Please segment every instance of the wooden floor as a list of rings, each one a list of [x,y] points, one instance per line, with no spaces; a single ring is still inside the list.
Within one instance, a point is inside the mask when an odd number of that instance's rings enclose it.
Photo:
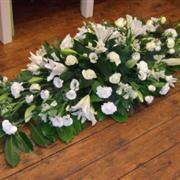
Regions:
[[[4,161],[2,153],[2,148],[0,148],[0,179],[28,179],[43,180],[80,179],[87,180],[91,179],[100,180],[112,180],[116,179],[131,180],[176,180],[180,179],[180,84],[164,98],[159,98],[150,106],[137,108],[136,112],[129,120],[127,124],[119,124],[109,120],[98,124],[85,130],[70,143],[66,145],[60,142],[55,143],[46,149],[35,147],[35,152],[28,154],[22,154],[21,163],[15,168],[9,168]],[[15,0],[14,8],[15,16],[15,30],[16,35],[13,43],[4,46],[0,43],[0,73],[12,78],[27,64],[29,51],[34,51],[45,40],[52,42],[55,34],[62,39],[67,33],[75,34],[77,27],[81,25],[84,20],[80,15],[79,8],[79,1],[75,0],[68,0],[65,4],[63,0],[41,0],[35,1],[33,5],[20,0]],[[94,17],[90,19],[98,22],[103,19],[113,20],[128,13],[139,17],[147,18],[151,16],[159,16],[163,15],[175,22],[180,19],[180,5],[179,0],[95,0],[95,10]],[[69,6],[70,2],[74,5]]]

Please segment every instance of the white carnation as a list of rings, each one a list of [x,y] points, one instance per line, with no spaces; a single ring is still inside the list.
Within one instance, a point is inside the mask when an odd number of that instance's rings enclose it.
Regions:
[[[119,83],[121,78],[121,74],[119,73],[116,73],[112,74],[109,78],[109,82],[113,84],[118,84]]]
[[[98,86],[96,90],[97,90],[96,93],[100,98],[109,98],[111,96],[112,92],[112,88],[111,87],[103,86]]]
[[[152,92],[156,91],[156,87],[153,85],[149,85],[148,88],[148,90]]]
[[[34,96],[32,95],[26,95],[25,99],[27,104],[29,104],[33,102],[34,98]]]
[[[11,124],[13,123],[9,122],[9,120],[3,120],[2,124],[2,128],[5,133],[9,135],[15,134],[17,130],[17,127]]]
[[[66,58],[65,63],[66,65],[71,66],[77,64],[78,64],[78,60],[77,60],[76,56],[72,55],[68,55]]]
[[[120,57],[117,53],[112,51],[113,52],[108,53],[107,57],[110,61],[111,62],[116,64],[117,67],[120,63],[121,65],[121,61]]]
[[[76,79],[72,79],[71,83],[70,84],[70,89],[76,91],[80,90],[79,89],[79,85],[80,85],[78,80]]]
[[[151,104],[153,102],[154,98],[153,96],[145,96],[145,101],[149,104]]]
[[[117,110],[117,108],[113,102],[106,102],[108,103],[104,103],[101,107],[102,112],[107,115],[111,115],[115,113]]]
[[[32,92],[36,91],[40,91],[41,90],[41,86],[39,84],[35,83],[36,84],[32,84],[30,87],[30,91]]]
[[[56,76],[53,80],[53,85],[57,88],[61,88],[63,85],[64,80],[63,82],[63,80],[57,77]]]
[[[170,36],[173,38],[176,38],[177,36],[177,31],[175,29],[171,28],[165,30],[165,35]]]
[[[11,86],[11,94],[12,94],[14,98],[19,98],[20,96],[20,94],[23,90],[24,92],[24,86],[23,88],[22,83],[14,82],[13,83]]]
[[[84,79],[89,80],[91,80],[97,77],[95,72],[91,69],[86,69],[88,70],[84,70],[83,69],[82,74],[84,78]]]
[[[66,94],[67,99],[72,100],[74,100],[77,96],[76,91],[72,90],[69,90]]]
[[[49,98],[50,92],[47,90],[42,90],[40,93],[40,95],[43,100],[47,100]]]

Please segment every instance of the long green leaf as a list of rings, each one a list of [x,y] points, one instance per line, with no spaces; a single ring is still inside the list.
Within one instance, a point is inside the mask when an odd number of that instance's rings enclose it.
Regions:
[[[32,117],[32,112],[36,107],[37,106],[33,104],[27,108],[25,112],[24,117],[26,123],[30,121]]]

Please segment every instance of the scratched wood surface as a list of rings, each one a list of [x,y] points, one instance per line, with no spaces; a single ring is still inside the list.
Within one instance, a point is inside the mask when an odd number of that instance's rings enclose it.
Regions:
[[[37,180],[41,178],[49,180],[53,179],[80,179],[87,180],[91,179],[100,180],[118,179],[129,180],[159,180],[180,179],[180,84],[165,97],[156,99],[152,105],[143,107],[139,106],[136,110],[134,115],[130,117],[128,123],[122,124],[116,123],[109,119],[92,127],[86,129],[69,144],[64,144],[58,141],[53,144],[46,149],[40,148],[36,146],[34,152],[27,154],[22,154],[20,164],[15,168],[9,168],[6,164],[2,152],[2,147],[0,147],[0,179],[33,179]],[[0,43],[0,73],[12,79],[28,62],[28,58],[29,51],[35,51],[41,44],[45,40],[52,42],[55,36],[62,38],[68,33],[75,34],[77,27],[80,26],[85,19],[80,16],[79,7],[79,1],[75,0],[69,0],[66,2],[62,0],[53,0],[49,1],[41,0],[36,1],[32,4],[27,0],[14,0],[15,35],[13,43],[4,46]],[[100,22],[102,19],[113,20],[126,14],[147,18],[151,16],[159,16],[163,15],[175,22],[180,19],[180,5],[179,0],[95,0],[95,10],[94,17],[89,20]]]

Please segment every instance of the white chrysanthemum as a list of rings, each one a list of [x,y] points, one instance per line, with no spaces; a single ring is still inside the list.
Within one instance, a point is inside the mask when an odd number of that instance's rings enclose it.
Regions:
[[[9,120],[3,120],[2,124],[2,128],[5,133],[9,135],[15,134],[17,131],[17,127],[11,124],[13,123],[9,122]]]
[[[66,58],[65,63],[67,66],[71,66],[77,64],[78,64],[78,60],[77,60],[76,56],[72,55],[68,55]]]
[[[112,51],[113,52],[108,53],[107,57],[110,61],[111,62],[116,64],[117,67],[120,63],[121,65],[121,61],[120,57],[116,52]]]
[[[76,79],[72,79],[71,83],[70,84],[70,89],[76,91],[80,90],[79,89],[79,85],[80,85],[78,80]]]
[[[99,86],[95,89],[97,90],[96,93],[100,98],[104,98],[105,99],[110,97],[112,93],[112,88],[111,87],[103,86]]]
[[[61,43],[60,46],[61,49],[68,49],[73,47],[73,40],[70,35],[69,33],[67,36],[66,34],[66,36]]]
[[[161,89],[159,93],[162,95],[165,95],[169,92],[170,88],[169,84],[167,82]]]
[[[57,88],[61,88],[63,85],[64,80],[63,82],[63,80],[57,77],[56,76],[53,80],[53,85]]]
[[[109,78],[109,82],[113,84],[118,84],[119,83],[121,78],[121,74],[119,73],[116,73],[112,74]]]
[[[131,55],[132,59],[133,59],[137,61],[140,60],[141,56],[139,52],[135,52]]]
[[[154,98],[153,96],[145,96],[145,101],[149,104],[151,104],[153,102]]]
[[[93,63],[97,63],[98,57],[98,56],[95,52],[91,52],[89,55],[90,62]]]
[[[47,100],[49,98],[50,92],[46,89],[47,90],[42,90],[40,93],[40,95],[43,100]]]
[[[97,78],[96,73],[95,74],[94,70],[90,69],[86,69],[88,70],[84,70],[83,69],[82,74],[84,78],[84,79],[89,80],[91,80]]]
[[[24,86],[23,88],[22,83],[14,82],[13,83],[11,86],[11,93],[14,98],[19,98],[20,96],[20,94],[23,90],[24,92]]]
[[[115,113],[117,110],[117,108],[113,102],[106,102],[108,103],[104,103],[101,107],[102,112],[107,115],[111,115]]]
[[[149,85],[148,88],[148,90],[152,92],[156,91],[156,87],[153,85]]]
[[[77,96],[76,91],[72,90],[69,90],[66,94],[67,99],[72,100],[76,99]]]
[[[122,18],[120,18],[115,21],[115,25],[118,27],[123,28],[126,24],[126,20],[125,19],[121,17]]]
[[[30,89],[31,92],[40,91],[41,90],[41,86],[39,84],[35,83],[36,84],[32,84],[29,89]]]
[[[32,103],[34,99],[34,95],[30,94],[32,95],[26,95],[25,99],[27,104],[28,104]]]
[[[63,125],[67,127],[72,125],[73,124],[73,120],[69,114],[67,115],[62,117],[63,119]]]
[[[61,117],[56,116],[54,117],[50,117],[50,120],[52,124],[54,127],[58,127],[59,128],[63,126],[63,118]]]

